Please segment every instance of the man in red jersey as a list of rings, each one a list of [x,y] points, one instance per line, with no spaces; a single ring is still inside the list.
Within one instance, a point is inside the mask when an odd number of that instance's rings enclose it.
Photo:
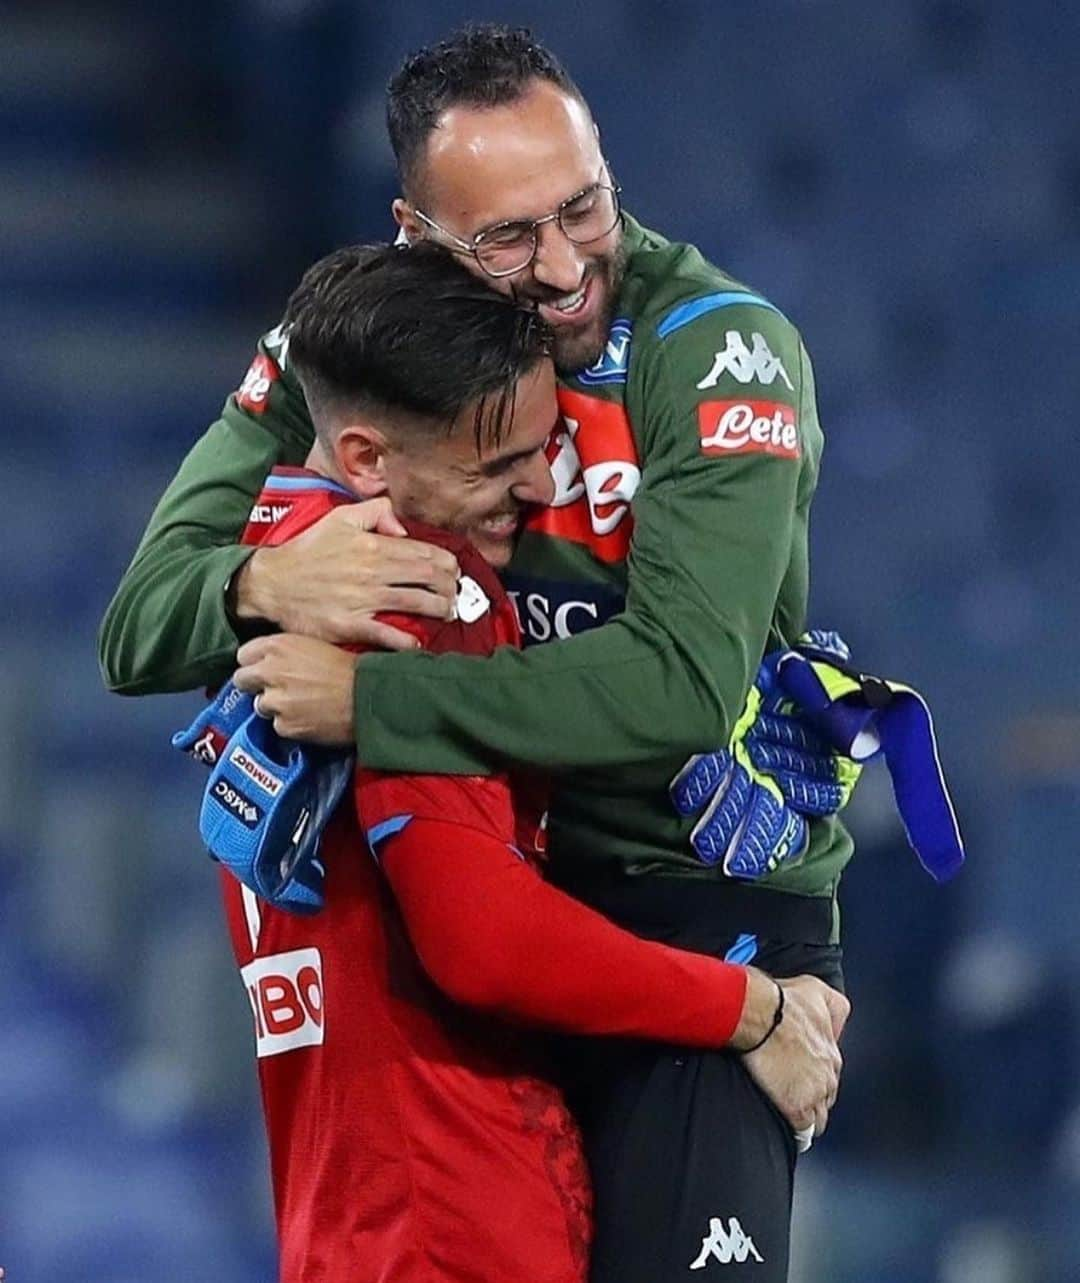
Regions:
[[[283,1278],[288,1283],[376,1283],[580,1283],[585,1278],[590,1225],[589,1187],[576,1129],[520,1023],[573,1032],[653,1038],[684,1046],[754,1048],[746,1063],[768,1093],[789,1108],[812,1109],[822,1126],[836,1089],[845,1000],[809,976],[777,983],[755,970],[640,940],[545,884],[516,848],[514,802],[507,778],[386,775],[362,769],[357,775],[354,807],[341,807],[324,838],[326,908],[311,918],[283,913],[224,877],[231,936],[253,1006],[260,1077],[270,1142]],[[333,254],[310,271],[291,301],[289,342],[319,434],[306,468],[274,471],[244,532],[247,543],[282,543],[341,504],[386,492],[399,516],[456,555],[462,568],[456,621],[396,620],[429,649],[483,653],[518,640],[515,614],[490,567],[504,563],[526,507],[549,500],[552,484],[543,449],[555,418],[554,375],[537,318],[493,294],[445,255],[422,250],[358,249]]]

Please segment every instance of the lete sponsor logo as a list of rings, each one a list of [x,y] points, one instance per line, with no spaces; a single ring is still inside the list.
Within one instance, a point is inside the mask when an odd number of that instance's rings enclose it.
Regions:
[[[702,452],[709,456],[758,453],[793,459],[800,458],[800,443],[798,427],[793,407],[770,401],[724,400],[703,402],[697,407]]]
[[[553,433],[547,453],[556,490],[551,506],[537,511],[528,522],[529,529],[585,545],[603,562],[621,562],[627,555],[632,527],[630,504],[641,481],[638,457],[628,417],[623,405],[560,387],[558,397],[564,428]]]
[[[251,413],[260,414],[266,410],[272,385],[282,377],[279,367],[271,358],[261,353],[257,353],[252,362],[236,394],[237,405]]]
[[[322,1045],[325,1039],[324,991],[321,956],[317,948],[305,948],[256,959],[240,969],[254,1016],[257,1057],[262,1058],[303,1047]]]

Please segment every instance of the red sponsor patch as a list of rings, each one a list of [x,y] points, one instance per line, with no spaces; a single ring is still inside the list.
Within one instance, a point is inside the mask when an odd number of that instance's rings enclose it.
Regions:
[[[254,358],[236,394],[237,405],[251,413],[260,414],[266,410],[272,385],[280,379],[281,372],[277,364],[268,356],[258,352]]]
[[[798,459],[801,453],[800,440],[794,409],[787,405],[770,401],[738,399],[702,402],[697,408],[702,452],[709,457],[750,453],[761,453],[791,459]]]
[[[562,388],[558,389],[558,399],[564,425],[552,434],[547,455],[556,487],[552,505],[535,513],[528,523],[529,529],[586,545],[598,559],[612,564],[626,559],[633,525],[630,504],[642,478],[630,423],[622,405]]]

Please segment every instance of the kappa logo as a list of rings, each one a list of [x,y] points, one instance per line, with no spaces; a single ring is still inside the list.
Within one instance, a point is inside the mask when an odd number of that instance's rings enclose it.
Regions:
[[[237,789],[221,778],[213,782],[212,795],[217,802],[234,815],[249,829],[255,829],[262,818],[262,812],[253,802]]]
[[[305,948],[256,959],[242,968],[241,975],[249,996],[255,1023],[257,1057],[262,1058],[304,1047],[322,1045],[325,1039],[324,989],[321,956],[318,948]]]
[[[556,493],[550,506],[539,510],[529,519],[527,528],[587,546],[599,560],[616,563],[626,558],[633,524],[629,506],[642,480],[638,457],[628,417],[623,405],[562,388],[557,392],[565,430],[554,432],[547,451]]]
[[[292,503],[282,504],[257,504],[252,508],[249,518],[250,524],[275,524],[287,516],[292,509]]]
[[[763,1263],[763,1259],[750,1236],[746,1234],[736,1216],[729,1218],[726,1229],[722,1220],[715,1217],[709,1220],[709,1232],[703,1239],[700,1253],[689,1266],[690,1271],[704,1269],[714,1259],[721,1264],[744,1263],[750,1258],[759,1263]]]
[[[752,347],[748,348],[741,334],[735,330],[728,330],[726,334],[726,345],[724,350],[716,354],[713,365],[707,374],[696,386],[700,391],[716,387],[723,374],[729,374],[739,383],[745,384],[755,381],[765,386],[770,386],[778,376],[790,391],[794,391],[793,385],[780,359],[773,354],[761,333],[753,332],[751,336]]]
[[[229,755],[229,762],[264,792],[275,798],[282,788],[282,780],[246,753],[241,746],[236,746]]]
[[[627,379],[632,331],[632,322],[625,318],[618,318],[613,321],[603,353],[594,365],[579,373],[577,377],[580,382],[588,386],[625,383]]]
[[[266,410],[273,384],[281,379],[280,367],[270,357],[257,352],[236,394],[237,404],[251,413],[260,414]]]
[[[770,401],[704,401],[697,407],[702,452],[708,456],[760,453],[791,459],[800,458],[800,438],[794,410],[786,405]]]

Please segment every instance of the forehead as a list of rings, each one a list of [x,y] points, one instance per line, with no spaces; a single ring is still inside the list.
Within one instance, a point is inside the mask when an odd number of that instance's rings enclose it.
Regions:
[[[422,171],[425,201],[431,206],[429,213],[468,233],[501,221],[540,217],[550,212],[564,199],[598,179],[602,164],[597,136],[587,107],[548,82],[539,81],[517,101],[490,108],[457,106],[442,114],[429,140]]]
[[[465,407],[459,415],[450,436],[446,438],[448,461],[469,468],[492,462],[502,457],[536,450],[544,444],[554,425],[558,414],[554,365],[550,358],[543,358],[520,378],[516,384],[512,417],[504,426],[501,439],[496,446],[486,441],[478,452],[475,434],[476,402]]]

